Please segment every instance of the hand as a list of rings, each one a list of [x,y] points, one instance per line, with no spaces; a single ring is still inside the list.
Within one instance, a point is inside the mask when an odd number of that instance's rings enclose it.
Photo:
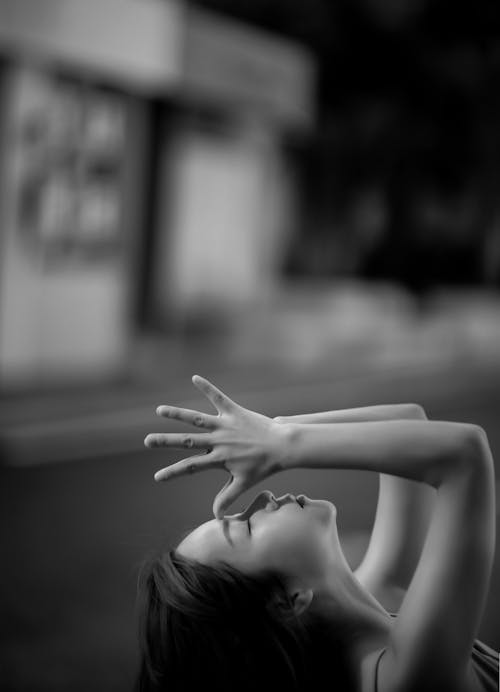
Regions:
[[[213,468],[225,468],[230,474],[228,481],[214,499],[213,511],[216,518],[222,518],[227,508],[245,491],[260,481],[280,470],[286,452],[284,426],[263,415],[241,407],[206,379],[196,375],[191,380],[211,402],[218,411],[216,415],[165,405],[157,407],[157,415],[177,420],[204,429],[202,433],[157,433],[146,435],[145,445],[151,448],[172,447],[177,448],[204,449],[205,453],[186,458],[160,470],[155,475],[155,480],[161,481]]]

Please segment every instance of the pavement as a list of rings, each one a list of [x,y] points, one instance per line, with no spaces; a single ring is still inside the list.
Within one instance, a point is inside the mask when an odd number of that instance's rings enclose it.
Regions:
[[[307,411],[394,402],[417,401],[433,408],[444,402],[448,410],[454,400],[461,409],[460,399],[465,396],[471,404],[474,399],[500,399],[500,361],[459,357],[411,362],[398,361],[390,365],[375,358],[352,360],[343,355],[300,366],[292,362],[227,362],[208,358],[200,353],[173,360],[167,359],[173,368],[152,360],[148,375],[139,373],[119,381],[55,389],[51,391],[12,392],[0,398],[0,452],[3,465],[28,466],[100,458],[111,455],[133,453],[141,450],[145,433],[171,429],[172,423],[155,417],[156,406],[161,402],[210,411],[210,406],[191,382],[191,375],[197,372],[209,378],[241,404],[270,415],[284,415]]]
[[[231,317],[231,329],[221,334],[199,334],[183,340],[155,336],[141,338],[130,355],[129,368],[117,379],[56,383],[41,388],[0,390],[0,464],[28,466],[97,458],[140,451],[145,433],[168,429],[168,422],[158,420],[153,413],[160,402],[202,408],[207,404],[191,383],[191,375],[197,373],[208,377],[243,405],[274,415],[395,401],[418,401],[432,407],[455,402],[460,410],[460,397],[495,399],[500,379],[500,297],[493,293],[436,292],[423,314],[409,295],[391,286],[368,287],[350,283],[285,289],[264,304],[253,306]]]

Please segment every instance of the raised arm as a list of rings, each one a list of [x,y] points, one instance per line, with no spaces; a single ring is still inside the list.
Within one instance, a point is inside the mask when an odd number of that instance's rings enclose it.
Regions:
[[[436,488],[436,504],[420,560],[403,601],[379,670],[380,689],[422,689],[459,690],[469,672],[471,647],[477,635],[488,592],[495,546],[495,506],[493,462],[485,434],[478,426],[437,421],[404,420],[345,424],[288,424],[289,454],[284,468],[350,468],[379,471],[426,483]]]
[[[428,484],[396,476],[380,473],[377,505],[368,547],[362,560],[354,572],[359,581],[391,612],[397,612],[411,580],[421,554],[435,502],[436,489]],[[419,404],[378,405],[275,418],[279,423],[327,423],[393,420],[427,420],[426,412]]]
[[[239,406],[206,380],[196,377],[192,380],[207,395],[218,410],[217,416],[163,406],[160,413],[198,426],[204,432],[149,434],[144,442],[150,447],[186,447],[194,450],[203,449],[206,453],[182,460],[158,472],[155,477],[160,480],[215,468],[225,468],[231,477],[213,503],[217,517],[244,491],[274,473],[295,468],[339,468],[373,471],[428,484],[436,489],[436,503],[422,554],[393,627],[385,654],[380,660],[379,677],[380,690],[459,690],[469,669],[472,646],[478,631],[489,587],[495,542],[495,506],[493,462],[485,433],[476,425],[426,420],[397,420],[320,424],[278,423],[262,415]]]

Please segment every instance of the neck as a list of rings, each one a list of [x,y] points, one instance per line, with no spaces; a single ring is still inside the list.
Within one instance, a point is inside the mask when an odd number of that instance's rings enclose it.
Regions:
[[[364,588],[356,578],[346,562],[343,569],[337,569],[331,572],[327,583],[320,586],[316,589],[318,612],[330,613],[332,622],[342,633],[342,637],[350,656],[355,662],[359,661],[369,652],[382,647],[386,644],[392,627],[392,619],[390,615],[376,599]]]

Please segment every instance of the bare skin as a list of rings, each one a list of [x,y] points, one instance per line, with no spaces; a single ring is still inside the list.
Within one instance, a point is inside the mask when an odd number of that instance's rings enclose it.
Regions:
[[[206,522],[186,536],[176,550],[184,556],[205,564],[216,564],[220,562],[231,565],[244,573],[252,574],[270,570],[286,576],[286,586],[296,614],[300,615],[306,611],[331,614],[331,620],[335,625],[335,635],[342,627],[342,637],[351,658],[352,669],[361,673],[364,660],[369,653],[386,645],[392,622],[390,615],[354,575],[342,551],[336,525],[336,509],[332,502],[299,496],[299,500],[290,494],[275,499],[270,491],[260,492],[242,513]]]
[[[336,417],[330,411],[323,422],[275,420],[241,407],[205,379],[195,376],[192,381],[214,404],[218,413],[213,415],[165,406],[158,413],[195,425],[200,432],[189,434],[154,434],[146,438],[146,445],[152,447],[183,447],[204,452],[180,461],[158,472],[154,478],[164,480],[213,468],[225,468],[230,474],[228,482],[214,500],[214,514],[218,519],[238,496],[256,483],[279,471],[294,468],[339,468],[375,471],[386,477],[425,486],[426,501],[433,501],[434,510],[428,524],[414,540],[403,561],[398,564],[398,549],[378,549],[373,536],[365,559],[354,577],[361,589],[354,600],[363,614],[375,619],[359,621],[366,634],[357,651],[361,668],[381,643],[385,649],[378,671],[379,692],[427,689],[475,692],[477,688],[470,667],[470,652],[480,624],[490,579],[495,540],[494,473],[491,455],[484,432],[475,425],[426,420],[420,409],[409,404],[412,416],[401,419],[380,419],[382,411],[371,411],[367,420],[360,419],[359,412]],[[390,627],[382,612],[370,611],[362,582],[382,594],[389,585],[389,596],[397,600],[398,587],[401,601],[398,616]],[[381,482],[380,497],[385,499],[378,510],[373,534],[387,521],[388,509],[395,496]],[[307,588],[321,594],[317,584],[309,583]],[[411,506],[411,490],[405,498]]]

